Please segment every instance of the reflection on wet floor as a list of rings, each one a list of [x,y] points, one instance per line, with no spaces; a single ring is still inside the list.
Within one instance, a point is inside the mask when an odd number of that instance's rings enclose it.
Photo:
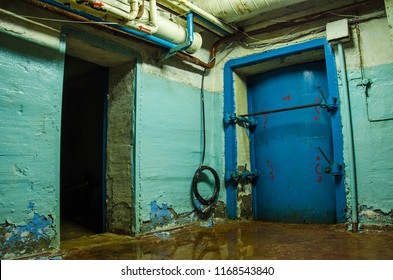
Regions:
[[[194,225],[175,230],[141,236],[136,238],[107,233],[89,236],[62,242],[62,258],[67,259],[81,259],[124,260],[130,259],[149,260],[162,260],[173,259],[177,260],[222,259],[283,259],[287,260],[298,259],[302,260],[319,259],[325,260],[330,259],[384,259],[393,260],[393,235],[389,233],[348,233],[343,225],[326,225],[290,224],[241,221],[219,224],[209,227],[202,227]]]

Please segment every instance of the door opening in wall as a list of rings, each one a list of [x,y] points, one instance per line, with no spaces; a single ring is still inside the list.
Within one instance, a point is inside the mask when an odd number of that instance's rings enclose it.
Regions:
[[[106,97],[108,89],[108,68],[70,56],[66,56],[63,89],[62,118],[61,145],[60,205],[61,225],[61,239],[64,240],[76,238],[82,235],[101,233],[105,230],[104,213],[105,174],[106,118]]]

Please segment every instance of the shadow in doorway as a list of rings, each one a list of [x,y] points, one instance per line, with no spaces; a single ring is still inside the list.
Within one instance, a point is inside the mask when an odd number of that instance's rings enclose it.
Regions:
[[[99,65],[73,57],[67,56],[65,62],[64,84],[63,89],[61,145],[61,196],[61,205],[60,209],[61,215],[61,240],[77,238],[84,235],[102,233],[105,228],[104,214],[105,168],[105,149],[106,97],[108,85],[108,69]]]

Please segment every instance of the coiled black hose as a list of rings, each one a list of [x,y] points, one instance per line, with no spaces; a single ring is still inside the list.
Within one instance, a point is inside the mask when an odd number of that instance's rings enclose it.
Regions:
[[[204,205],[211,205],[215,203],[218,197],[220,188],[220,182],[218,174],[212,167],[208,166],[200,166],[195,173],[193,178],[192,185],[192,189],[195,196],[200,203]],[[208,170],[213,174],[215,182],[215,186],[213,194],[209,199],[205,199],[199,194],[198,187],[199,178],[201,174],[204,170]]]
[[[215,203],[218,197],[220,188],[220,180],[218,174],[212,167],[203,165],[205,156],[206,139],[205,116],[204,93],[204,80],[206,72],[206,68],[202,74],[201,89],[201,102],[202,108],[203,142],[203,148],[201,162],[200,166],[196,171],[193,178],[192,185],[192,190],[194,194],[197,199],[201,204],[209,206]],[[198,187],[199,178],[201,174],[204,170],[209,170],[213,174],[215,182],[215,186],[213,194],[209,199],[205,199],[199,194]]]

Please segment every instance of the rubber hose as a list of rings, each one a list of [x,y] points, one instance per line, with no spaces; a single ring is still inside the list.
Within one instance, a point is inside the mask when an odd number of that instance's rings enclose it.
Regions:
[[[200,166],[195,173],[193,178],[192,185],[192,189],[195,196],[200,203],[204,205],[210,205],[214,203],[217,199],[219,194],[220,186],[220,182],[219,177],[217,173],[212,167],[208,166]],[[208,199],[204,199],[199,193],[197,185],[201,174],[204,170],[208,170],[213,174],[215,182],[215,186],[213,195]]]

